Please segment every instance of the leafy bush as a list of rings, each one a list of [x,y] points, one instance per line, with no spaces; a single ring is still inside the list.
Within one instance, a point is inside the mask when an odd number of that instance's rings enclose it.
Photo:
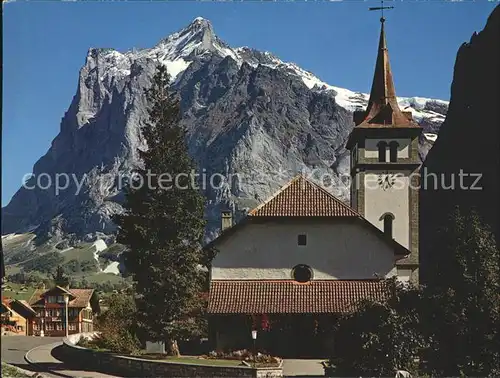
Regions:
[[[110,299],[108,309],[97,317],[96,325],[98,329],[99,334],[90,340],[81,340],[81,346],[102,350],[106,350],[117,353],[134,355],[139,353],[140,349],[140,344],[137,335],[136,310],[133,298],[122,295],[113,295]]]
[[[434,260],[428,267],[431,280],[427,283],[425,304],[421,306],[426,335],[432,342],[432,347],[425,351],[423,358],[425,362],[425,372],[434,376],[500,376],[500,249],[490,228],[484,222],[476,211],[457,207],[446,223],[437,233],[437,241],[428,255]]]
[[[426,345],[425,341],[421,334],[419,319],[416,303],[420,300],[421,292],[412,288],[403,288],[395,280],[390,281],[391,297],[385,302],[380,303],[367,301],[363,303],[358,311],[349,314],[341,318],[334,331],[335,349],[327,364],[333,368],[336,376],[394,376],[396,370],[405,370],[415,373],[418,369],[418,357],[420,352]]]

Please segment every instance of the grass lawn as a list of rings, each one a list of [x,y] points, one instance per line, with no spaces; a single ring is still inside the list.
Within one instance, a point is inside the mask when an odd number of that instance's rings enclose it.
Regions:
[[[158,354],[145,354],[136,357],[140,358],[156,360],[161,361],[166,361],[170,362],[190,364],[201,365],[228,366],[241,366],[241,361],[237,360],[226,360],[208,359],[204,359],[193,357],[184,357],[166,356]]]
[[[17,377],[22,378],[33,377],[30,375],[25,374],[19,370],[15,367],[11,365],[5,364],[7,363],[2,362],[1,367],[1,372],[3,377]]]
[[[206,365],[225,366],[240,366],[242,361],[234,360],[228,360],[206,359],[202,359],[194,357],[178,357],[168,356],[165,361],[174,362],[192,364]]]
[[[112,273],[96,272],[98,273],[88,274],[87,275],[83,274],[81,276],[85,276],[85,278],[90,284],[95,283],[103,283],[108,282],[112,284],[119,284],[127,281],[126,279],[121,276]]]
[[[87,265],[87,270],[91,267],[90,271],[98,271],[97,262],[95,259],[95,255],[96,249],[91,243],[82,243],[67,251],[60,253],[64,260],[63,264],[67,264],[74,260],[79,262],[82,266]]]
[[[170,356],[166,356],[159,354],[145,354],[137,357],[147,359],[152,359],[160,361],[164,361],[197,365],[227,366],[237,366],[241,367],[244,366],[241,360],[208,359],[193,357],[185,356],[178,357]],[[274,363],[257,363],[255,367],[274,367],[278,365]],[[247,361],[252,367],[254,362]]]
[[[36,288],[22,284],[7,282],[2,288],[2,295],[9,298],[20,300],[29,300]]]

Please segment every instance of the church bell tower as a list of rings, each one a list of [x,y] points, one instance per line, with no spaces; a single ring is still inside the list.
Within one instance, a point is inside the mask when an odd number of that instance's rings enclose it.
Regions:
[[[398,106],[389,59],[384,27],[385,20],[382,16],[378,53],[368,106],[365,111],[354,112],[355,127],[350,135],[346,146],[351,155],[351,206],[373,224],[383,231],[386,235],[411,251],[408,257],[397,262],[398,277],[418,283],[419,241],[419,193],[418,189],[419,181],[417,173],[420,165],[418,150],[418,142],[422,129],[413,121],[411,113],[402,111]]]

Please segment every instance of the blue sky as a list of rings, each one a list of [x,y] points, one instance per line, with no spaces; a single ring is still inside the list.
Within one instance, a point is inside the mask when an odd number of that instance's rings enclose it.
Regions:
[[[367,7],[380,5],[378,1],[239,2],[157,1],[111,2],[92,1],[66,2],[32,0],[28,2],[18,0],[4,5],[3,60],[4,77],[3,96],[2,206],[6,205],[20,185],[23,175],[31,172],[33,164],[44,154],[59,131],[61,118],[67,109],[76,90],[79,70],[84,63],[89,47],[111,47],[120,51],[154,46],[160,39],[184,27],[198,15],[211,20],[217,35],[233,47],[244,46],[270,51],[285,61],[292,61],[332,85],[368,93],[372,78],[379,30],[379,12],[368,12]],[[395,9],[388,12],[386,27],[389,51],[398,95],[430,97],[448,100],[457,48],[464,42],[469,41],[473,32],[483,28],[489,15],[498,2],[480,1],[449,2],[435,1],[394,1]]]

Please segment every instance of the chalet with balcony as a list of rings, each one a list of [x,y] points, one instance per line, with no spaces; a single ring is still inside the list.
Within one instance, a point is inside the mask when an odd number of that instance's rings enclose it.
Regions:
[[[93,332],[94,328],[93,319],[95,314],[99,312],[99,305],[97,296],[94,289],[71,289],[59,286],[57,286],[49,290],[37,289],[29,300],[30,305],[37,314],[33,322],[33,330],[32,335],[39,336],[62,336],[66,335],[66,315],[68,318],[68,334],[72,334],[84,332]]]

